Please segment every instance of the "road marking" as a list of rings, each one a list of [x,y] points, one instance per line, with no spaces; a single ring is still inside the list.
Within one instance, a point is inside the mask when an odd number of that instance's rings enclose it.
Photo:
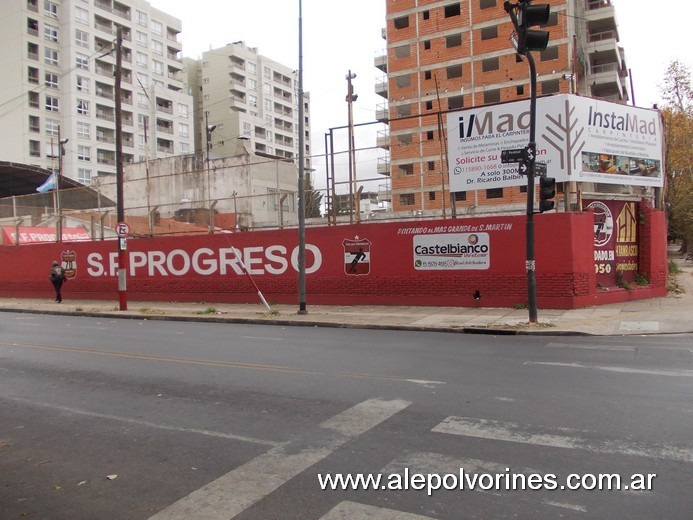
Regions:
[[[286,366],[218,361],[188,358],[178,358],[174,357],[93,349],[23,343],[0,341],[0,346],[6,346],[14,348],[25,348],[48,351],[63,352],[121,358],[192,365],[210,366],[221,368],[282,372],[298,374],[337,376],[356,379],[364,379],[421,384],[445,384],[444,382],[430,381],[421,381],[404,377],[364,373],[342,372],[329,372],[312,369]]]
[[[547,500],[543,500],[542,503],[546,505],[552,506],[575,511],[580,512],[587,513],[587,509],[583,506],[565,503],[551,501]]]
[[[121,416],[93,412],[85,410],[26,399],[14,397],[4,397],[1,399],[28,404],[34,406],[42,407],[69,413],[99,418],[164,430],[191,433],[220,438],[235,440],[257,444],[272,446],[281,446],[281,442],[213,431],[172,426],[148,421],[139,420]]]
[[[579,449],[599,453],[604,453],[688,462],[693,462],[693,449],[688,447],[682,447],[666,444],[653,445],[633,444],[620,439],[614,440],[595,440],[591,441],[583,437],[546,433],[533,433],[538,427],[528,425],[484,419],[453,416],[449,417],[432,429],[433,432],[493,440],[566,449]]]
[[[537,365],[552,366],[572,368],[590,369],[621,373],[675,377],[693,377],[693,370],[674,370],[638,369],[626,367],[609,366],[587,365],[579,363],[542,362],[525,362],[524,365]]]
[[[321,424],[323,436],[319,441],[310,436],[276,447],[204,486],[151,517],[154,520],[188,520],[192,518],[203,518],[207,520],[229,520],[310,467],[327,457],[344,444],[365,433],[409,406],[410,402],[399,400],[386,401],[374,399],[362,402]]]
[[[432,520],[432,517],[423,516],[385,508],[361,504],[348,501],[344,501],[336,506],[319,520],[423,520]]]
[[[608,345],[586,345],[578,344],[556,343],[548,343],[545,348],[557,348],[572,349],[595,350],[617,351],[632,352],[637,350],[637,348],[630,346]]]

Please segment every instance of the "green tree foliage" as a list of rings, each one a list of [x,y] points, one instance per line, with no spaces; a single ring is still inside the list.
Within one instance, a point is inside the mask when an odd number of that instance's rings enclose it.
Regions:
[[[323,195],[321,193],[314,189],[311,176],[307,171],[304,180],[305,208],[305,217],[308,218],[321,217],[321,204]]]
[[[661,88],[664,105],[662,112],[665,128],[665,157],[667,172],[665,199],[668,216],[669,233],[674,237],[682,240],[684,253],[693,245],[693,171],[691,154],[693,147],[693,89],[691,85],[690,69],[679,61],[673,61],[668,67],[664,84]]]

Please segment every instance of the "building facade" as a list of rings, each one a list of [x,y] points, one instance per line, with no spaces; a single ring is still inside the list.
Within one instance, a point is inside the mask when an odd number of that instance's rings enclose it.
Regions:
[[[179,35],[182,21],[154,8],[144,0],[4,0],[0,5],[0,27],[3,52],[0,56],[0,65],[7,73],[0,76],[0,126],[12,129],[0,143],[0,157],[6,160],[55,169],[61,164],[63,175],[88,185],[98,174],[114,174],[116,166],[115,85],[116,59],[115,45],[117,29],[121,29],[122,38],[121,99],[123,159],[127,163],[194,152],[192,96],[185,90]],[[60,162],[60,140],[66,140]]]
[[[297,76],[295,70],[259,54],[257,48],[249,47],[243,42],[235,42],[219,48],[204,52],[200,60],[185,60],[189,84],[193,87],[196,110],[195,131],[197,152],[206,152],[209,147],[210,157],[223,157],[234,155],[238,138],[250,140],[253,152],[295,161],[298,156],[298,134],[299,128],[298,109]],[[305,167],[310,168],[310,121],[309,94],[304,94]],[[207,127],[215,129],[208,133]]]
[[[374,65],[384,73],[374,89],[388,101],[378,106],[377,119],[388,124],[388,131],[379,135],[378,145],[389,150],[390,160],[379,164],[379,173],[391,176],[393,211],[428,212],[452,211],[452,206],[465,212],[488,205],[492,210],[516,210],[526,203],[526,187],[511,187],[450,193],[447,181],[445,114],[450,111],[530,98],[529,67],[515,52],[511,40],[514,28],[501,0],[472,0],[455,2],[435,0],[387,0],[387,26],[383,34],[387,42],[387,55],[376,57]],[[546,51],[533,53],[537,70],[537,96],[543,96],[561,93],[601,98],[612,102],[627,103],[629,99],[627,85],[628,73],[623,50],[620,46],[614,7],[609,0],[552,0],[550,20],[542,29],[550,31],[550,41]],[[628,192],[630,187],[590,185],[588,191]],[[559,190],[576,190],[576,186],[564,185]]]

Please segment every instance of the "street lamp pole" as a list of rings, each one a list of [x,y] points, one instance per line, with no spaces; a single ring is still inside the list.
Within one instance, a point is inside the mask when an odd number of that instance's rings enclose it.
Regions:
[[[299,307],[298,314],[303,315],[307,314],[306,303],[306,281],[305,258],[305,199],[304,176],[305,147],[304,144],[304,103],[303,80],[303,53],[302,30],[302,0],[299,0],[298,37],[298,121],[298,144],[299,148],[298,155],[298,213],[299,235],[298,264],[299,277],[298,281],[299,289]]]
[[[210,160],[210,152],[212,147],[211,138],[212,132],[216,129],[216,125],[210,125],[208,121],[208,110],[205,113],[206,149],[206,177],[207,191],[209,215],[209,233],[214,234],[214,228],[213,207],[211,196]]]
[[[60,187],[63,171],[63,165],[64,145],[70,140],[66,138],[60,138],[59,134],[59,149],[58,170],[55,187],[56,197],[56,211],[57,215],[56,236],[58,242],[62,242],[62,228],[63,220]]]

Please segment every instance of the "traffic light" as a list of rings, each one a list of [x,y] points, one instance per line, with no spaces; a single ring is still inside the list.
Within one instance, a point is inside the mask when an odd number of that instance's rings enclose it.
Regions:
[[[518,27],[518,45],[517,52],[520,54],[525,54],[529,51],[542,51],[546,49],[549,41],[549,31],[531,29],[531,27],[543,25],[548,22],[550,15],[550,4],[540,4],[532,5],[530,0],[520,0],[519,8]]]
[[[540,177],[540,188],[539,193],[540,197],[539,206],[540,213],[542,213],[554,209],[554,201],[552,200],[556,194],[555,185],[556,183],[555,178],[547,177]]]

